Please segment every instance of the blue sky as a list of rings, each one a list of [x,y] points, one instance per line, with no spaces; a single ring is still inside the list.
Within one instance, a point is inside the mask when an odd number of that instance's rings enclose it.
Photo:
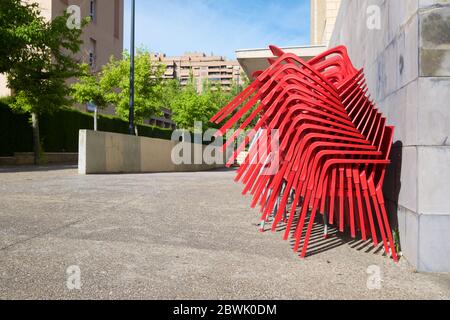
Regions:
[[[308,45],[309,41],[309,0],[163,0],[136,0],[136,46],[143,46],[151,51],[161,52],[171,55],[179,55],[187,51],[200,51],[208,54],[212,53],[234,59],[236,49],[267,47],[271,43],[279,46],[300,45]],[[125,0],[125,24],[124,47],[128,50],[130,39],[130,0]]]

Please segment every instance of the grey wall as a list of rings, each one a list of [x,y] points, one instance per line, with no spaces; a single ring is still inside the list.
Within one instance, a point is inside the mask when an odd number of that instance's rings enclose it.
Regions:
[[[356,68],[364,67],[367,81],[372,96],[382,112],[388,117],[388,123],[396,127],[392,157],[393,163],[389,168],[385,184],[385,194],[389,201],[389,209],[394,221],[397,220],[403,254],[419,271],[450,272],[450,5],[450,1],[426,0],[343,0],[330,46],[345,45]],[[367,7],[376,4],[381,10],[381,28],[372,30],[367,27]]]
[[[190,150],[191,159],[187,161],[188,163],[174,164],[171,157],[173,148],[180,144],[174,141],[134,136],[116,133],[86,130],[80,130],[79,137],[78,170],[79,174],[129,173],[152,172],[200,171],[224,167],[223,153],[217,155],[222,154],[222,162],[217,164],[208,164],[201,160],[201,156],[207,147],[200,144],[185,143],[184,147]],[[199,161],[195,161],[195,157],[196,151],[198,156]],[[212,151],[214,156],[216,151]]]

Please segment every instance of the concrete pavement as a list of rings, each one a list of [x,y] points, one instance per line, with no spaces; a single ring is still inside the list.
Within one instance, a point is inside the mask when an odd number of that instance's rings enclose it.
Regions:
[[[336,235],[325,242],[320,235],[320,225],[311,247],[317,253],[303,260],[293,253],[289,244],[282,240],[282,233],[257,232],[258,211],[249,208],[250,198],[241,196],[241,186],[233,182],[234,172],[225,170],[194,173],[177,173],[79,176],[74,167],[43,167],[39,168],[0,168],[0,299],[294,299],[450,299],[450,276],[446,274],[417,274],[404,258],[397,265],[367,244]],[[68,277],[66,271],[69,266],[78,266],[81,272],[81,290],[69,290],[66,284]],[[382,282],[380,289],[368,289],[367,282],[371,275],[366,272],[371,265],[380,269]]]

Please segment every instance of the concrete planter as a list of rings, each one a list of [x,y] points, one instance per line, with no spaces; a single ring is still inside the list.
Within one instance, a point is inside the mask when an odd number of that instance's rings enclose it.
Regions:
[[[125,173],[158,172],[201,171],[224,167],[224,160],[219,164],[208,164],[203,161],[199,163],[194,161],[193,157],[194,153],[198,151],[203,152],[207,146],[196,144],[186,143],[186,147],[191,150],[191,161],[186,164],[177,164],[173,163],[171,156],[173,148],[180,143],[176,141],[165,140],[114,133],[86,130],[80,130],[79,137],[79,174]]]

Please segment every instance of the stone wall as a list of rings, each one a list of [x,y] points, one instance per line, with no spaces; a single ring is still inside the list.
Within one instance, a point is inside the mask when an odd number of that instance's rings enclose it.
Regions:
[[[404,256],[420,271],[450,271],[450,85],[450,1],[424,0],[343,0],[331,42],[330,47],[340,44],[347,46],[351,58],[356,68],[364,68],[370,93],[381,110],[387,117],[388,123],[395,126],[394,146],[392,156],[393,162],[386,177],[385,194],[390,201],[389,210],[396,217]],[[379,11],[379,28],[373,19],[376,19]]]
[[[175,141],[133,136],[129,135],[107,132],[87,130],[80,130],[79,139],[79,151],[78,168],[79,174],[129,173],[156,172],[197,171],[209,170],[224,167],[225,162],[222,155],[222,163],[214,164],[209,164],[200,158],[207,147],[201,144],[184,143],[183,147],[190,152],[190,159],[182,164],[175,164],[172,160],[172,151],[175,146],[179,145],[179,142]]]

